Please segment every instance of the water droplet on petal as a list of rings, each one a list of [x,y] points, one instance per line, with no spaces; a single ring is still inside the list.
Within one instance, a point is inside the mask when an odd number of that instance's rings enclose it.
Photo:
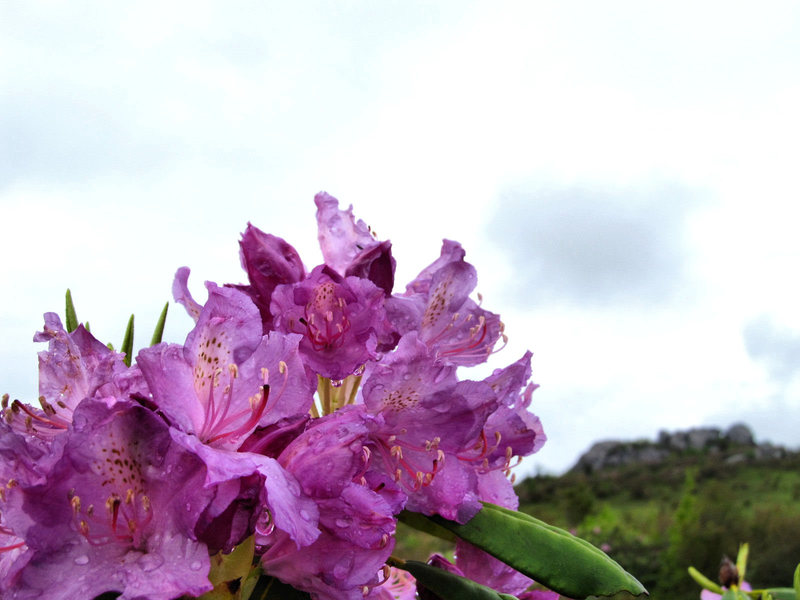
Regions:
[[[366,365],[364,364],[363,364],[359,366],[353,371],[353,375],[357,376],[361,376],[364,373]]]
[[[89,561],[89,557],[86,555],[82,555],[80,556],[79,556],[74,559],[74,563],[78,565],[86,565]]]
[[[342,386],[343,384],[343,380],[339,379],[337,380],[331,380],[331,384],[334,388],[338,388]]]
[[[310,514],[305,509],[301,509],[299,512],[301,518],[306,521],[309,521],[311,518]]]
[[[137,562],[144,572],[148,572],[152,571],[158,568],[163,564],[164,560],[162,556],[157,554],[143,554],[137,561]]]
[[[202,565],[201,561],[195,560],[197,561],[193,561],[190,565],[190,569],[194,571],[196,571],[200,569]]]
[[[340,528],[347,528],[351,526],[352,522],[352,520],[348,518],[339,518],[335,520],[335,522],[336,526]]]
[[[255,528],[257,533],[265,536],[269,535],[274,531],[275,525],[271,515],[268,509],[264,509],[259,516],[256,522]]]

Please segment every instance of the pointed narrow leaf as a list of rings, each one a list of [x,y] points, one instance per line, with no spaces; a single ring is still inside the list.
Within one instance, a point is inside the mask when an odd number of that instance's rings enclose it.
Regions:
[[[739,578],[738,581],[740,586],[746,577],[746,571],[749,552],[749,543],[744,543],[740,545],[736,561],[736,566]]]
[[[411,560],[413,561],[397,561],[396,566],[410,572],[419,583],[443,600],[517,600],[516,597],[506,594],[502,594],[469,579],[425,563]]]
[[[800,599],[800,565],[799,563],[794,573],[793,584],[794,589],[796,597]]]
[[[691,577],[702,587],[716,594],[722,595],[723,591],[722,588],[714,582],[706,577],[696,569],[693,567],[689,567],[688,571]]]
[[[169,305],[169,302],[167,302],[164,307],[157,322],[155,330],[150,343],[151,346],[158,344],[162,341],[163,333]]]
[[[66,330],[70,333],[74,331],[78,326],[78,322],[75,309],[72,298],[70,289],[67,289],[66,294],[66,307],[65,312]]]
[[[647,592],[640,582],[599,549],[561,529],[551,526],[528,515],[500,507],[490,503],[483,503],[483,509],[464,525],[435,516],[430,517],[433,521],[549,588],[569,598],[580,599],[591,597],[633,597],[646,596]]]
[[[125,353],[124,363],[129,367],[131,366],[133,345],[134,327],[134,315],[131,315],[126,330],[120,351]]]

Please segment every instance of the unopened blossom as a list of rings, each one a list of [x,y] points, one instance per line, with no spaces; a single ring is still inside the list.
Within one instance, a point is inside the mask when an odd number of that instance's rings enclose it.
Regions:
[[[265,332],[273,329],[273,318],[269,308],[273,291],[279,285],[299,282],[305,278],[305,269],[301,259],[296,250],[282,238],[266,233],[249,223],[240,241],[240,258],[242,266],[248,275],[249,286],[232,286],[249,294],[261,313]]]
[[[325,192],[320,192],[314,197],[317,208],[318,237],[325,264],[341,275],[358,277],[368,279],[384,291],[386,295],[391,295],[394,283],[395,262],[391,252],[391,243],[387,241],[378,241],[369,227],[362,220],[354,218],[352,205],[346,210],[338,209],[338,200]]]

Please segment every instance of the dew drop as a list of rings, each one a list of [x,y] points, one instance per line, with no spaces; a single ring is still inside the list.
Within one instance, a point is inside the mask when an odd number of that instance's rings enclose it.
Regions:
[[[190,566],[190,570],[197,571],[201,568],[202,564],[200,561],[196,560],[196,561],[191,562]]]
[[[144,572],[148,572],[152,571],[158,568],[163,564],[164,560],[162,556],[157,554],[143,554],[137,561],[137,562]]]
[[[305,509],[301,509],[299,512],[301,518],[306,521],[309,521],[311,518],[310,514]]]
[[[339,518],[335,520],[335,522],[336,526],[340,528],[346,528],[351,526],[352,522],[352,520],[348,518]]]
[[[256,522],[255,528],[257,533],[261,535],[268,536],[274,531],[275,525],[271,515],[268,509],[264,509],[259,516]]]
[[[364,373],[366,365],[364,364],[363,364],[359,366],[353,371],[353,375],[357,376],[357,377],[362,375]]]
[[[74,559],[74,563],[78,565],[86,565],[89,561],[89,557],[86,555],[82,555],[80,556],[79,556]]]
[[[339,380],[331,380],[331,383],[332,387],[337,388],[341,387],[343,384],[343,380],[341,379],[337,379]]]

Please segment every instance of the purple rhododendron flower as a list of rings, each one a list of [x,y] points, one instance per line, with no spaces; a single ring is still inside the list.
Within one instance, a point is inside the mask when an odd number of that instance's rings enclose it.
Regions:
[[[371,600],[415,600],[417,589],[416,579],[406,571],[392,567],[389,570],[386,580],[381,585],[371,589],[367,598]]]
[[[39,356],[40,409],[3,397],[0,436],[0,596],[17,600],[90,598],[106,592],[120,592],[122,600],[197,597],[211,590],[230,551],[254,547],[252,567],[310,594],[314,600],[408,600],[430,596],[407,572],[388,567],[400,513],[406,510],[465,523],[480,510],[482,501],[517,509],[511,470],[517,460],[538,450],[546,440],[540,421],[532,412],[531,353],[479,381],[459,378],[459,368],[482,364],[504,338],[501,319],[471,298],[478,278],[458,242],[444,240],[440,255],[398,294],[393,295],[395,268],[390,241],[377,239],[368,226],[326,192],[316,195],[318,237],[324,261],[309,273],[292,245],[248,223],[240,242],[240,257],[248,285],[206,283],[208,298],[200,304],[188,290],[189,268],[177,270],[171,291],[195,322],[183,344],[163,343],[142,349],[131,367],[81,326],[67,334],[56,314],[46,313],[44,329],[34,340],[50,344]],[[431,563],[521,598],[534,598],[529,579],[475,547],[458,542],[456,565],[437,555]]]
[[[468,297],[478,281],[474,267],[463,260],[464,252],[457,243],[445,241],[440,258],[424,270],[408,287],[405,295],[392,297],[386,302],[387,312],[401,335],[418,330],[420,339],[436,352],[437,359],[452,365],[471,366],[485,362],[499,339],[504,338],[503,325],[498,315],[484,310]]]
[[[266,336],[262,335],[261,322],[257,309],[245,293],[208,283],[209,298],[184,346],[163,344],[142,350],[137,359],[159,408],[180,430],[198,436],[203,442],[217,447],[236,450],[257,426],[264,427],[287,417],[307,412],[311,402],[311,390],[305,379],[305,371],[296,350],[300,337],[273,332]]]
[[[53,467],[43,484],[20,487],[25,499],[24,510],[11,512],[12,524],[25,540],[33,556],[20,572],[10,598],[37,598],[58,599],[89,598],[109,590],[120,591],[122,599],[145,597],[167,600],[182,594],[198,595],[212,589],[208,579],[209,561],[207,548],[193,539],[192,529],[211,494],[199,492],[204,470],[199,460],[172,442],[167,425],[152,412],[132,402],[88,399],[75,410],[72,427],[63,435],[66,439],[62,457]]]
[[[273,294],[271,308],[276,329],[285,333],[296,333],[304,335],[300,348],[307,366],[312,372],[334,380],[340,380],[363,368],[366,362],[377,358],[379,344],[393,341],[393,329],[386,317],[383,292],[368,280],[355,277],[343,278],[322,264],[314,269],[307,279],[297,284],[278,286]]]
[[[454,368],[441,365],[432,360],[427,346],[418,339],[414,332],[401,339],[396,351],[375,366],[363,387],[363,400],[367,410],[380,418],[370,425],[378,454],[377,466],[404,488],[409,495],[408,509],[428,514],[438,514],[464,523],[480,509],[475,491],[477,482],[474,470],[460,458],[470,460],[472,447],[481,446],[482,433],[486,420],[498,404],[490,387],[483,382],[457,381]]]
[[[314,598],[347,599],[356,600],[363,597],[363,589],[381,584],[378,577],[393,547],[396,522],[393,515],[400,508],[391,504],[386,497],[370,487],[364,476],[369,466],[369,431],[366,425],[372,418],[359,407],[348,407],[317,421],[286,448],[279,458],[281,464],[298,479],[305,493],[314,499],[319,507],[320,537],[312,544],[300,549],[288,544],[285,534],[279,530],[258,538],[257,542],[268,547],[261,560],[265,570],[298,588],[310,592]]]
[[[8,407],[4,406],[4,418],[16,429],[47,439],[66,430],[72,420],[72,413],[80,402],[87,397],[111,395],[120,390],[117,382],[128,369],[123,361],[124,355],[113,352],[104,344],[96,339],[81,325],[69,334],[63,327],[58,315],[54,313],[45,313],[45,328],[34,336],[34,342],[49,342],[48,350],[39,353],[39,387],[41,410],[15,401]],[[132,387],[129,382],[125,387]]]

